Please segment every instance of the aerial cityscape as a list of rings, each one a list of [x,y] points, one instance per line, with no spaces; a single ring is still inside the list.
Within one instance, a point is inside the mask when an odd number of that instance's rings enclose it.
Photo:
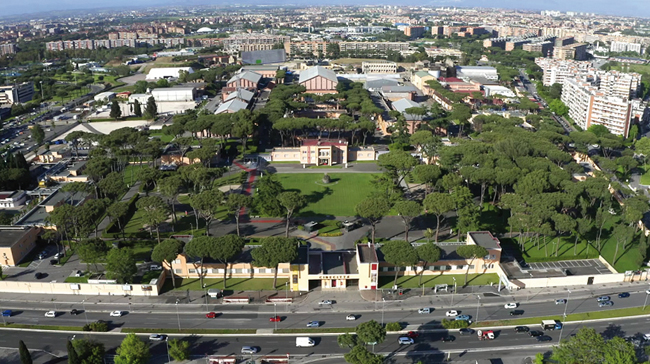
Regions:
[[[440,364],[621,364],[650,363],[650,257],[650,13],[645,2],[516,4],[510,1],[425,4],[268,3],[212,4],[208,2],[122,1],[81,3],[27,0],[2,10],[0,25],[0,364],[143,364],[307,364]]]

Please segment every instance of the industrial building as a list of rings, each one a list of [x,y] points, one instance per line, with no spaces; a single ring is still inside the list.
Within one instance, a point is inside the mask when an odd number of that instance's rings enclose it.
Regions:
[[[0,104],[6,104],[10,105],[15,104],[24,103],[28,102],[32,100],[34,95],[34,91],[33,82],[24,82],[24,83],[5,86],[0,86]]]
[[[196,87],[192,86],[175,86],[177,87],[165,88],[157,88],[152,90],[151,94],[156,102],[177,102],[192,101],[197,98],[197,91]]]

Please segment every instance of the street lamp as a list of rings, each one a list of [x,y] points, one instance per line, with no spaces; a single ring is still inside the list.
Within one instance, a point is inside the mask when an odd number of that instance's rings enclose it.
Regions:
[[[274,315],[273,320],[275,325],[275,329],[277,332],[277,303],[274,303]]]
[[[475,322],[478,323],[479,319],[478,320],[479,316],[480,298],[480,297],[481,296],[477,295],[477,311],[476,315]]]
[[[646,290],[646,295],[644,303],[643,309],[644,311],[647,304],[648,297],[650,294],[650,289],[648,290]]]
[[[563,318],[566,322],[566,313],[569,302],[569,298],[570,296],[571,290],[567,290],[568,292],[567,299],[567,303],[566,301],[564,312],[563,314]]]
[[[168,363],[172,362],[171,361],[171,358],[170,358],[168,342],[167,337],[165,337],[166,351],[167,349]]]
[[[88,321],[87,314],[85,307],[85,300],[82,300],[82,305],[83,309],[86,322],[87,326],[88,325]]]
[[[382,297],[382,316],[381,323],[383,327],[384,321],[384,314],[385,302],[385,298]]]
[[[177,299],[175,304],[176,306],[177,316],[178,326],[179,334],[181,330],[180,319],[178,308],[178,306],[179,300]]]
[[[452,277],[452,278],[454,282],[454,290],[452,292],[452,297],[451,306],[453,306],[454,297],[457,285],[456,287],[456,281],[455,277]]]

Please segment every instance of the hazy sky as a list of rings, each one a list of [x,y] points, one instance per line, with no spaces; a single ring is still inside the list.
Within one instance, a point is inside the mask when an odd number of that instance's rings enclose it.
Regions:
[[[529,1],[510,0],[425,0],[423,1],[413,1],[413,5],[436,6],[457,6],[470,7],[474,6],[537,10],[551,10],[589,12],[604,14],[650,17],[650,8],[648,0],[544,0]],[[135,7],[142,7],[160,5],[211,5],[224,4],[224,1],[204,0],[187,0],[183,1],[161,0],[88,0],[84,1],[74,0],[20,0],[16,1],[2,0],[9,2],[3,6],[2,15],[22,14],[27,13],[50,12],[60,10],[89,9],[107,7],[113,8],[122,6]],[[236,2],[227,2],[231,4],[295,4],[299,5],[319,3],[311,0],[240,0]],[[361,0],[357,2],[350,0],[328,0],[320,3],[331,5],[346,4],[366,4],[407,5],[407,3],[396,0],[381,0],[375,1]]]

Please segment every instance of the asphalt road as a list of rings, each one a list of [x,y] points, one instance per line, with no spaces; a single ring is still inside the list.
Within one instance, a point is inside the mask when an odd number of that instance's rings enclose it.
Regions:
[[[212,306],[212,310],[222,314],[213,320],[205,317],[206,311],[195,309],[189,311],[181,305],[178,313],[172,308],[166,312],[154,312],[129,308],[127,304],[116,304],[111,306],[111,310],[124,310],[128,313],[121,317],[110,317],[108,311],[97,311],[92,304],[86,304],[86,313],[74,316],[69,314],[70,306],[62,307],[53,302],[29,304],[30,308],[20,309],[7,304],[1,309],[16,309],[11,317],[3,317],[10,322],[22,324],[47,325],[82,326],[87,321],[105,320],[115,327],[154,328],[177,328],[180,320],[180,326],[185,329],[228,328],[273,329],[276,324],[268,321],[273,314],[265,312],[230,310],[225,305],[223,313],[219,307]],[[314,305],[312,313],[287,313],[284,305],[277,305],[277,313],[282,319],[276,327],[285,329],[306,328],[306,324],[311,321],[318,321],[323,328],[342,327],[354,327],[362,322],[373,320],[380,322],[399,322],[407,325],[411,328],[420,327],[437,327],[445,316],[446,309],[436,309],[430,314],[418,314],[416,310],[386,311],[382,314],[382,303],[377,303],[378,311],[357,314],[357,321],[346,321],[347,313],[332,312],[330,307]],[[564,297],[550,297],[548,302],[522,304],[516,309],[524,313],[516,318],[562,315],[565,309],[567,314],[643,306],[647,296],[642,293],[634,293],[629,297],[620,299],[611,294],[614,306],[599,308],[595,298],[570,299],[568,305],[554,303],[555,299]],[[478,306],[478,319],[482,321],[512,318],[509,313],[514,309],[507,309],[502,305]],[[472,321],[476,321],[477,313],[477,305],[473,302],[464,302],[453,307],[461,314],[469,315]],[[58,316],[54,318],[44,318],[45,311],[57,309]],[[76,305],[76,309],[83,310],[82,305]],[[255,310],[255,306],[251,306],[248,310]],[[390,303],[385,306],[390,310]]]
[[[476,335],[461,336],[456,333],[450,333],[456,339],[452,342],[442,342],[441,337],[448,335],[444,332],[434,333],[423,333],[418,337],[413,345],[400,345],[396,342],[399,335],[388,335],[384,342],[375,346],[375,351],[386,355],[411,357],[446,352],[456,355],[460,353],[476,351],[495,352],[525,352],[529,353],[546,351],[552,345],[557,343],[561,335],[565,338],[576,333],[581,326],[593,327],[607,338],[618,336],[629,336],[639,333],[646,333],[650,318],[633,318],[610,322],[598,322],[583,324],[568,324],[562,331],[547,331],[546,335],[552,338],[552,341],[541,343],[524,333],[515,333],[511,328],[495,330],[496,340],[479,341]],[[316,346],[311,348],[295,348],[295,336],[268,335],[220,337],[193,336],[183,337],[192,344],[191,349],[193,355],[237,355],[242,346],[256,346],[260,351],[260,355],[275,355],[308,356],[314,359],[322,358],[328,355],[344,354],[347,350],[337,345],[336,336],[320,336],[315,334],[310,336],[316,341]],[[56,355],[65,355],[65,342],[73,336],[69,333],[53,332],[8,331],[0,329],[0,347],[16,347],[18,340],[23,340],[30,349],[41,349]],[[88,337],[104,343],[109,354],[113,354],[124,336],[119,334],[84,334],[75,338]],[[166,356],[166,349],[163,342],[152,343],[152,354],[153,358]],[[140,335],[146,341],[148,335]],[[532,325],[530,329],[538,329]]]

